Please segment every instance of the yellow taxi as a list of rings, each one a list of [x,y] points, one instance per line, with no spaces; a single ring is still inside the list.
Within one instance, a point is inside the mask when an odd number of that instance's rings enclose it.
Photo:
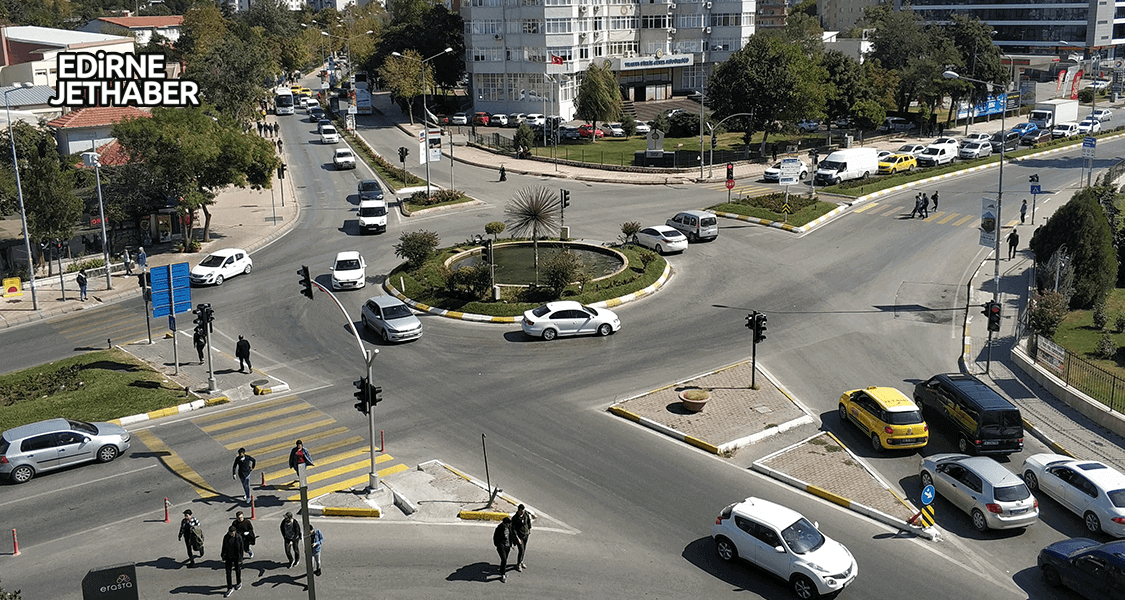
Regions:
[[[841,420],[851,422],[870,437],[872,447],[878,451],[889,449],[915,449],[925,447],[928,441],[928,428],[917,405],[897,389],[888,387],[869,387],[864,389],[845,392],[840,398],[839,413]]]
[[[908,154],[894,154],[885,157],[879,161],[878,166],[879,173],[884,174],[892,174],[905,171],[913,171],[917,166],[917,161],[914,155]]]

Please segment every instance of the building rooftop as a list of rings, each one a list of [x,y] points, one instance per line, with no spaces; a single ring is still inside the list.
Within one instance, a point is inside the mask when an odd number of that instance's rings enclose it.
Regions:
[[[135,107],[92,107],[74,111],[52,120],[47,123],[48,126],[60,129],[70,129],[88,127],[96,127],[110,125],[129,118],[144,117],[151,117],[150,113]]]
[[[154,16],[132,17],[99,17],[97,20],[127,28],[159,28],[183,26],[184,16]]]
[[[126,37],[77,31],[31,26],[12,26],[3,28],[4,35],[8,40],[31,44],[36,43],[54,47],[65,47],[69,45],[124,41],[130,39]]]
[[[50,99],[55,96],[55,89],[50,86],[41,85],[28,88],[17,86],[6,86],[0,87],[0,96],[8,92],[6,96],[9,105],[15,107],[19,106],[46,105]]]

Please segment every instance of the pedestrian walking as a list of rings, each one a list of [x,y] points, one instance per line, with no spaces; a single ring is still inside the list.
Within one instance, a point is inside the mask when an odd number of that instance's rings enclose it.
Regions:
[[[773,161],[777,161],[778,149],[778,145],[775,141],[775,143],[771,144],[771,149],[772,159]]]
[[[276,143],[278,152],[280,154],[282,153],[282,149],[283,145],[282,140],[278,139]]]
[[[505,168],[502,164],[499,169],[499,181],[502,182],[506,181],[506,170]]]
[[[938,209],[938,191],[935,191],[931,197],[931,200],[933,204],[933,208],[936,212]]]
[[[250,481],[251,474],[256,466],[256,460],[251,456],[247,454],[245,448],[239,448],[236,457],[232,466],[232,478],[238,477],[241,481],[244,492],[244,501],[248,504],[251,502]]]
[[[206,345],[206,338],[202,332],[198,330],[196,330],[193,335],[193,343],[198,355],[199,363],[202,365],[204,361],[204,352]]]
[[[278,122],[274,122],[273,127],[273,132],[275,137],[279,136],[280,129],[280,125]]]
[[[294,447],[291,451],[289,459],[289,466],[299,473],[298,468],[298,464],[305,464],[308,466],[314,466],[310,453],[303,445],[302,440],[297,440]]]
[[[1024,225],[1027,211],[1027,203],[1026,199],[1024,199],[1020,208],[1020,223]]]
[[[1017,248],[1019,241],[1018,231],[1014,228],[1007,238],[1009,246],[1009,261],[1015,256]]]
[[[250,369],[252,372],[252,367],[250,357],[250,345],[249,341],[245,339],[243,335],[239,335],[239,339],[236,345],[235,354],[239,361],[240,367],[238,372],[242,373],[246,372],[245,369]]]
[[[125,271],[127,275],[132,275],[132,270],[131,258],[127,248],[124,248],[122,254]]]
[[[259,122],[256,122],[257,130],[259,136],[262,136],[263,130],[263,126],[261,121],[257,121]]]
[[[938,136],[940,137],[944,136],[945,124],[944,122],[938,125]]]
[[[524,558],[532,525],[530,514],[526,511],[524,505],[520,504],[512,517],[512,531],[514,535],[515,542],[518,546],[518,553],[516,561],[516,571],[522,571],[525,567]]]
[[[204,553],[204,540],[200,522],[193,515],[192,510],[188,509],[183,512],[183,518],[179,529],[178,540],[184,540],[188,556],[188,566],[195,566],[195,552],[198,551],[201,558]]]
[[[256,541],[256,536],[252,522],[245,518],[243,511],[237,511],[235,520],[231,525],[237,529],[242,539],[245,553],[252,559],[254,555],[252,548]]]
[[[318,528],[314,528],[311,538],[312,558],[315,576],[321,576],[321,555],[323,536],[321,532]]]
[[[493,540],[500,559],[500,581],[506,582],[507,561],[512,545],[511,517],[505,516],[502,521],[496,528],[494,532]]]
[[[289,563],[287,568],[291,568],[299,562],[300,558],[300,545],[302,537],[301,525],[293,517],[293,512],[286,512],[280,526],[281,535],[282,535],[285,547],[285,553]]]
[[[88,281],[85,269],[81,269],[78,274],[76,281],[80,289],[80,300],[84,302],[87,300],[87,289]]]
[[[143,272],[147,267],[147,255],[143,246],[139,247],[137,255],[137,263],[140,268]]]
[[[927,209],[929,201],[928,197],[924,194],[922,194],[919,199],[918,203],[919,207],[919,216],[924,219],[928,217],[928,209]]]
[[[227,589],[225,597],[230,597],[234,591],[241,589],[241,573],[242,557],[244,550],[243,538],[235,526],[231,525],[228,530],[228,534],[224,537],[220,556],[225,566]],[[232,583],[232,570],[234,575],[234,579]]]
[[[921,195],[920,193],[916,195],[914,207],[910,215],[911,219],[915,218],[915,216],[921,212]]]

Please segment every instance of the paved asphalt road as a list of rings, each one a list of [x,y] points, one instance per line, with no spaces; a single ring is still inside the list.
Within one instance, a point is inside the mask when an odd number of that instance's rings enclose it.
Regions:
[[[385,391],[377,416],[390,450],[407,465],[436,457],[481,474],[480,434],[488,434],[491,477],[507,490],[579,531],[577,535],[545,532],[536,537],[530,572],[490,594],[546,596],[742,597],[746,590],[766,598],[788,598],[787,590],[750,568],[718,565],[706,536],[716,513],[730,502],[755,493],[801,510],[854,552],[862,572],[847,598],[885,598],[890,583],[907,580],[933,597],[1048,598],[1034,570],[1034,553],[1048,542],[1080,534],[1080,525],[1061,514],[1025,532],[977,535],[954,509],[938,501],[939,520],[951,535],[941,545],[899,538],[885,528],[605,414],[604,407],[618,399],[744,358],[750,353],[742,319],[750,309],[769,313],[769,338],[759,360],[860,454],[869,453],[863,439],[840,424],[832,411],[842,390],[876,384],[909,388],[934,372],[956,370],[964,282],[984,254],[971,227],[851,212],[803,237],[724,220],[721,238],[670,258],[677,275],[660,295],[620,308],[625,328],[615,336],[544,343],[526,340],[515,326],[489,326],[423,317],[427,334],[414,344],[387,346],[366,335],[367,345],[381,349],[375,371]],[[433,229],[448,243],[482,232],[484,222],[501,219],[506,196],[522,185],[560,186],[558,181],[510,175],[507,184],[492,183],[494,172],[457,166],[458,186],[484,201],[483,206],[406,219],[392,217],[389,233],[361,238],[355,230],[355,182],[367,173],[332,171],[331,149],[312,142],[312,125],[295,119],[282,122],[291,173],[306,211],[297,231],[255,256],[255,274],[197,294],[216,307],[217,330],[230,346],[240,332],[253,339],[257,366],[289,381],[298,396],[362,435],[365,421],[352,409],[351,384],[362,365],[339,311],[321,295],[313,303],[298,295],[295,266],[306,263],[323,284],[335,252],[358,248],[368,261],[369,289],[339,295],[354,319],[364,298],[377,294],[376,279],[399,263],[391,249],[401,231]],[[181,555],[172,524],[148,523],[166,496],[179,508],[199,496],[159,465],[159,457],[139,446],[127,460],[0,489],[0,508],[19,527],[26,557],[3,559],[0,578],[39,597],[74,598],[73,579],[54,575],[47,565],[78,576],[94,565]],[[462,597],[479,593],[452,582],[492,558],[487,529],[462,526],[338,525],[328,554],[342,572],[337,598],[375,587],[405,597]],[[567,184],[574,192],[568,223],[576,237],[613,240],[625,220],[661,220],[674,211],[711,203],[690,186],[663,188]],[[231,454],[184,418],[153,423],[150,431],[209,481],[225,481]],[[82,337],[80,320],[127,314],[128,306],[116,305],[66,320],[38,323],[0,334],[0,340],[44,339],[35,360],[70,355]],[[1006,168],[1013,189],[1024,189],[1027,172],[1040,172],[1044,188],[1066,190],[1077,180],[1071,152]],[[995,187],[995,170],[942,182],[942,210],[978,214],[980,191]],[[909,492],[916,492],[917,456],[875,457],[878,469]],[[200,583],[218,583],[220,574],[168,569],[156,587],[201,593]],[[390,154],[404,141],[397,129],[372,132],[375,147]],[[271,532],[281,507],[264,507],[261,527]],[[74,547],[101,549],[105,559],[74,556]],[[9,568],[3,564],[35,556],[54,558]],[[907,205],[911,192],[878,201]],[[272,589],[269,585],[241,592],[255,598]],[[221,501],[205,508],[213,513],[231,508]],[[901,308],[916,304],[932,310],[912,313]]]

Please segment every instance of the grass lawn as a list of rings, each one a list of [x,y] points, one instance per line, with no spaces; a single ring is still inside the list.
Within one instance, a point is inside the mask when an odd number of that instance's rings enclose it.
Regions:
[[[184,390],[134,357],[118,349],[98,351],[0,376],[0,431],[16,426],[50,418],[63,417],[87,421],[104,421],[172,406],[190,401]]]
[[[389,281],[407,297],[434,307],[449,310],[493,316],[520,316],[527,310],[554,299],[545,297],[545,287],[537,291],[524,288],[502,288],[503,297],[498,302],[484,301],[462,293],[452,294],[446,288],[442,274],[444,260],[470,247],[456,246],[438,250],[420,269],[408,271],[404,264],[392,271],[388,277]],[[643,248],[630,245],[615,248],[628,258],[629,263],[624,270],[611,278],[589,283],[580,291],[577,285],[571,285],[564,290],[561,299],[577,301],[586,304],[607,300],[638,291],[656,282],[663,272],[667,263],[663,258]],[[649,253],[653,258],[646,268],[640,259],[643,253]]]
[[[1125,288],[1112,290],[1107,299],[1107,312],[1109,319],[1107,327],[1104,331],[1097,330],[1093,325],[1093,310],[1072,311],[1061,324],[1054,338],[1055,342],[1065,348],[1067,352],[1082,358],[1114,376],[1125,380],[1125,332],[1118,332],[1115,322],[1119,315],[1125,315]],[[1080,369],[1072,367],[1070,373],[1071,384],[1108,405],[1113,400],[1119,409],[1125,401],[1125,389],[1113,390],[1108,377],[1099,376],[1095,373],[1088,377],[1083,375]],[[1096,353],[1097,344],[1105,332],[1109,332],[1119,350],[1112,359],[1102,359]]]
[[[707,209],[718,212],[725,212],[778,222],[785,222],[796,227],[803,226],[837,208],[836,204],[816,200],[804,195],[789,194],[789,202],[793,212],[786,218],[781,212],[781,207],[785,200],[785,193],[774,193],[763,196],[751,197],[743,197],[731,203],[724,203],[712,206]]]

